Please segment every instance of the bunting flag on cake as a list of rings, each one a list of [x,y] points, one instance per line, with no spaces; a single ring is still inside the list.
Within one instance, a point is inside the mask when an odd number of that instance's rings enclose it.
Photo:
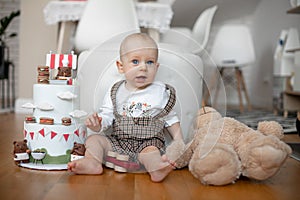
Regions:
[[[63,60],[68,60],[68,67],[73,68],[71,69],[76,69],[77,65],[77,54],[76,56],[73,52],[70,54],[53,54],[51,51],[50,53],[46,55],[46,66],[49,66],[51,70],[52,69],[59,69],[57,68],[63,66]]]
[[[63,136],[66,142],[67,142],[70,135],[71,134],[63,134]]]
[[[74,132],[74,134],[78,136],[79,138],[79,129],[76,129]]]
[[[86,134],[86,131],[79,128],[75,129],[75,130],[68,133],[61,134],[54,131],[46,127],[42,128],[42,129],[34,131],[30,131],[25,129],[23,130],[24,138],[30,139],[33,140],[39,140],[40,136],[39,138],[40,134],[42,137],[40,138],[45,138],[50,137],[51,141],[52,140],[56,138],[56,140],[60,140],[64,139],[67,143],[69,139],[75,137],[81,138],[85,138]]]
[[[30,132],[29,135],[30,133],[31,140],[33,140],[34,134],[34,132]]]
[[[52,131],[51,132],[51,139],[52,139],[58,134]]]
[[[27,136],[27,131],[25,130],[23,131],[24,137],[25,139]]]
[[[41,136],[45,137],[45,133],[44,129],[42,129],[39,131],[40,135],[43,135]]]

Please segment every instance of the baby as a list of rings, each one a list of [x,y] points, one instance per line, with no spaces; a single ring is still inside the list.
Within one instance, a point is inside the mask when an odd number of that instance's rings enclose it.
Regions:
[[[153,39],[144,33],[136,33],[128,36],[123,40],[120,46],[120,58],[116,63],[119,73],[124,74],[125,79],[114,84],[110,90],[106,95],[100,113],[95,113],[88,117],[85,123],[88,128],[98,134],[93,134],[88,137],[86,141],[86,149],[85,158],[68,163],[68,170],[78,174],[102,174],[103,170],[102,163],[105,163],[105,157],[110,159],[112,166],[122,163],[124,157],[128,165],[122,165],[121,169],[132,166],[132,164],[142,165],[150,175],[152,182],[161,182],[174,169],[175,165],[174,161],[170,161],[165,154],[165,140],[164,129],[167,129],[173,140],[183,140],[182,132],[178,118],[173,108],[176,100],[175,92],[174,88],[169,85],[156,81],[155,78],[159,65],[158,60],[158,49],[157,45]],[[112,127],[112,133],[103,135],[99,134]],[[115,159],[116,156],[121,159]]]

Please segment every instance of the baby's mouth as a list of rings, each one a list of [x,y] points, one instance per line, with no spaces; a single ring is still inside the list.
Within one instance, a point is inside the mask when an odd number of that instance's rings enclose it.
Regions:
[[[136,78],[137,82],[144,82],[145,81],[147,77],[145,76],[137,76]]]

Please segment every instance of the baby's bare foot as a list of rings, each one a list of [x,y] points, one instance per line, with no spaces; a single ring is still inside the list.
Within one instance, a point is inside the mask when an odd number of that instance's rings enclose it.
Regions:
[[[103,172],[102,164],[97,161],[97,160],[90,158],[81,158],[83,159],[76,160],[68,163],[68,171],[75,172],[73,173],[80,174],[102,174]]]
[[[149,172],[150,176],[151,176],[151,180],[154,182],[159,182],[163,181],[172,170],[174,170],[176,165],[175,162],[168,160],[166,156],[162,156],[162,161],[160,165],[162,167],[157,170],[152,172]]]

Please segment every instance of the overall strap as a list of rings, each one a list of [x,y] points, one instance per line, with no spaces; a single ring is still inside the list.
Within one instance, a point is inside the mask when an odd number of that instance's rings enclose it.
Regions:
[[[117,82],[112,86],[111,91],[111,98],[113,105],[113,112],[115,116],[115,117],[120,116],[118,112],[117,113],[117,108],[116,95],[117,91],[121,84],[125,82],[125,80],[122,80]]]
[[[169,114],[169,113],[173,108],[176,102],[176,92],[174,88],[168,84],[164,84],[166,85],[166,89],[169,90],[170,94],[169,99],[163,110],[158,114],[154,117],[156,119],[161,118]]]

